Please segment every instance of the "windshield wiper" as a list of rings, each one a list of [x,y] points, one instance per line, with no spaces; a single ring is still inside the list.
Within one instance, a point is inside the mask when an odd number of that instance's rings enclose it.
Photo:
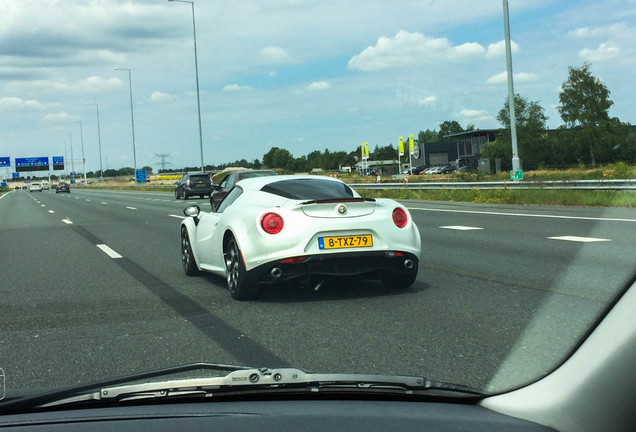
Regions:
[[[198,362],[139,373],[129,375],[71,387],[32,396],[28,396],[17,399],[8,400],[0,402],[0,414],[28,411],[39,408],[58,401],[62,401],[78,397],[84,397],[87,392],[92,392],[97,389],[159,377],[198,370],[229,371],[234,371],[252,369],[248,366],[242,366],[203,362]]]
[[[75,391],[71,389],[25,400],[18,400],[6,406],[0,404],[0,410],[20,411],[56,407],[77,403],[100,402],[108,404],[148,399],[163,399],[177,397],[210,397],[228,394],[261,394],[274,391],[305,391],[310,393],[323,392],[396,393],[402,395],[448,395],[476,398],[484,396],[484,394],[468,387],[443,382],[427,380],[425,377],[384,375],[328,373],[306,373],[302,370],[291,368],[270,369],[266,368],[250,368],[202,363],[169,369],[170,373],[181,372],[200,368],[217,370],[227,368],[236,368],[227,375],[218,377],[188,378],[136,384],[118,385],[113,384],[84,386]],[[134,375],[132,381],[158,376],[156,370],[155,373]],[[123,379],[118,379],[116,383],[121,383]]]

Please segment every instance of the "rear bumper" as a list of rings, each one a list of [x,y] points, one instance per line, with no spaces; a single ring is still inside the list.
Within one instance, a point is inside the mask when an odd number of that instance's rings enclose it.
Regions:
[[[366,278],[377,278],[388,273],[403,275],[417,273],[419,262],[415,255],[405,252],[394,252],[379,251],[375,252],[358,252],[312,255],[307,256],[300,262],[285,263],[278,260],[267,263],[254,268],[248,272],[248,277],[253,283],[268,284],[275,284],[297,279],[304,279],[308,282],[314,279],[323,279],[356,276],[362,276]]]

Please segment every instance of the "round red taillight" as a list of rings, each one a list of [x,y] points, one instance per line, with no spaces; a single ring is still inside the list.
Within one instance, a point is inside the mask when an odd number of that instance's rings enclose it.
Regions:
[[[267,213],[261,217],[261,226],[264,231],[270,234],[276,234],[280,232],[283,228],[283,220],[281,216],[275,213]]]
[[[407,225],[408,219],[408,218],[405,210],[401,208],[396,208],[393,210],[392,217],[393,221],[397,227],[402,228]]]

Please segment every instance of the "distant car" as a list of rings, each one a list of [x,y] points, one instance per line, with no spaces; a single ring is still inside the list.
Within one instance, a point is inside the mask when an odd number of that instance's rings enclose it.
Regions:
[[[450,165],[447,165],[442,167],[438,170],[438,174],[447,174],[452,173],[456,171],[456,169],[454,166]]]
[[[37,191],[42,192],[42,185],[39,183],[31,183],[29,186],[29,191],[32,192]]]
[[[269,170],[245,170],[243,171],[236,171],[228,173],[221,181],[218,185],[213,185],[213,190],[210,196],[210,203],[213,211],[214,210],[234,186],[238,182],[243,179],[278,175],[277,171]]]
[[[425,174],[428,175],[440,174],[440,170],[444,167],[437,166],[429,168],[425,172]]]
[[[208,173],[201,172],[197,173],[186,173],[177,183],[175,189],[175,199],[187,199],[191,196],[198,196],[202,199],[206,196],[210,196],[212,192],[213,188],[210,176]]]
[[[417,277],[421,250],[421,239],[418,229],[406,207],[391,199],[363,198],[342,181],[333,178],[310,175],[282,175],[278,176],[244,179],[237,184],[213,212],[204,212],[196,205],[187,206],[183,211],[187,217],[181,223],[181,256],[184,272],[191,277],[203,270],[225,277],[231,296],[238,300],[251,300],[258,296],[263,286],[274,285],[293,280],[318,287],[326,280],[336,278],[377,279],[390,288],[406,288],[414,283]]]
[[[48,190],[50,187],[50,182],[45,180],[41,182],[42,186],[42,190]]]
[[[62,192],[70,193],[70,186],[68,183],[64,182],[59,182],[56,187],[56,194]]]

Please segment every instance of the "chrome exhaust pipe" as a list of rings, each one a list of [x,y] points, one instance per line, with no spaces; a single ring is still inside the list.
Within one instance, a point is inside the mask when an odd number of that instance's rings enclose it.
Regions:
[[[414,264],[412,260],[410,259],[405,259],[403,264],[405,269],[410,270],[413,268]]]
[[[276,279],[280,278],[282,275],[282,271],[280,268],[276,267],[275,267],[271,269],[270,273],[271,277],[272,277]]]

